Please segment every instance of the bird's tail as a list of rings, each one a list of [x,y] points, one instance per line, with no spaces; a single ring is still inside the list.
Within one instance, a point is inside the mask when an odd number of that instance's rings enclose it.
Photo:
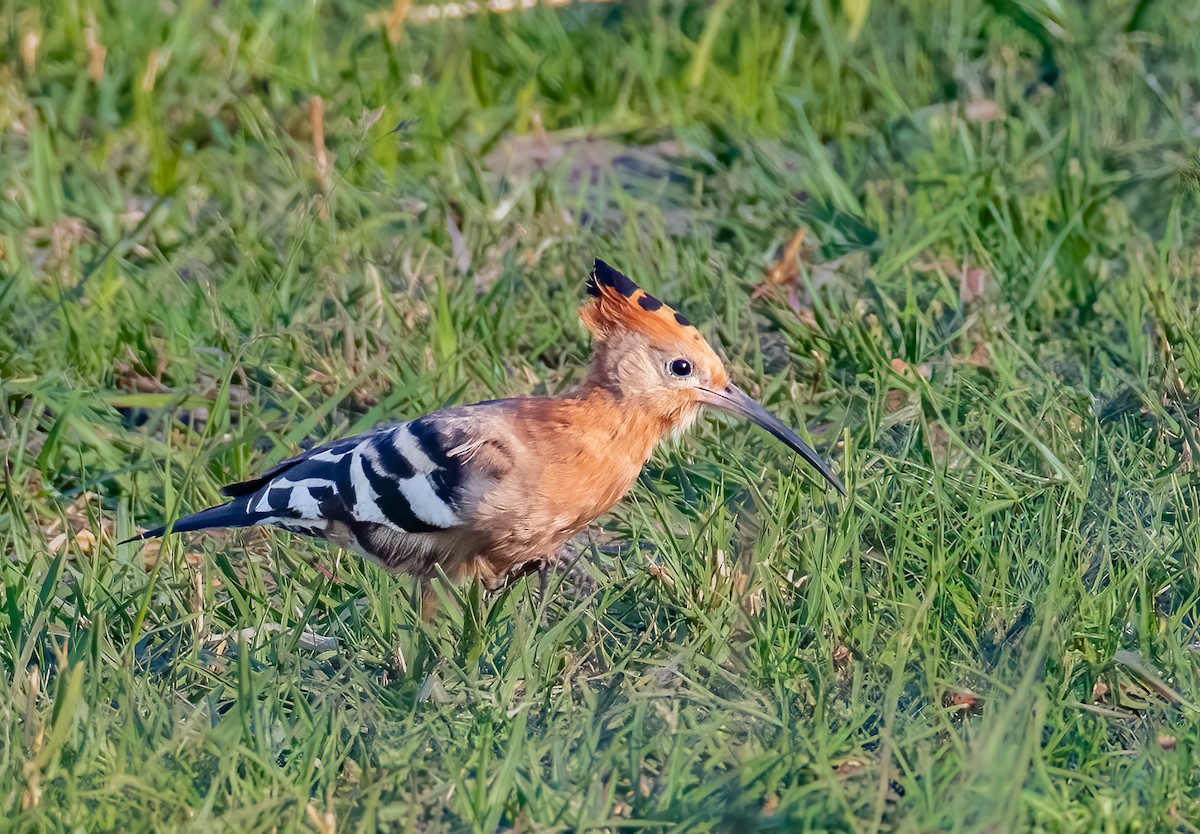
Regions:
[[[142,532],[119,543],[121,544],[161,537],[168,533],[181,533],[216,528],[229,528],[253,526],[263,519],[264,515],[248,512],[249,503],[245,500],[235,500],[219,506],[209,508],[176,520],[172,525],[166,525]]]

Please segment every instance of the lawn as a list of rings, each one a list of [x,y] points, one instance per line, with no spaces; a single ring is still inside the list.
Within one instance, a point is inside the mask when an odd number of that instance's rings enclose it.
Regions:
[[[1200,7],[1193,3],[1044,0],[577,1],[508,12],[383,1],[14,0],[0,12],[0,831],[705,831],[1198,831],[1200,813]],[[686,313],[725,355],[736,379],[833,459],[851,494],[841,500],[765,433],[712,416],[655,455],[630,496],[571,547],[542,600],[535,578],[494,596],[468,584],[422,623],[412,582],[307,538],[254,530],[118,546],[127,535],[219,501],[218,489],[315,443],[459,402],[566,391],[579,382],[589,343],[576,315],[592,258],[601,257]]]

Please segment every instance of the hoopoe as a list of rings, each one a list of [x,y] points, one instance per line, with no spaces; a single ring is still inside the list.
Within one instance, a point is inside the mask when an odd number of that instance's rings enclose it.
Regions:
[[[775,436],[817,470],[841,495],[846,491],[831,467],[801,438],[731,382],[721,360],[689,320],[598,259],[585,287],[590,298],[579,311],[583,323],[593,336],[593,354],[584,384],[567,396],[504,399],[451,408],[320,446],[279,464],[257,478],[223,488],[230,501],[137,535],[128,542],[203,529],[272,525],[352,549],[388,570],[413,575],[424,583],[426,616],[433,610],[429,582],[441,571],[453,581],[477,577],[491,591],[520,576],[549,565],[571,538],[626,495],[660,440],[688,429],[704,406],[743,416]]]

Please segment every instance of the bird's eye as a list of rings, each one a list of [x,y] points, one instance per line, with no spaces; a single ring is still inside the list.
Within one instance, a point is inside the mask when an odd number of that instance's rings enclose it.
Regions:
[[[675,359],[670,366],[670,372],[677,377],[689,377],[692,373],[692,365],[687,359]]]

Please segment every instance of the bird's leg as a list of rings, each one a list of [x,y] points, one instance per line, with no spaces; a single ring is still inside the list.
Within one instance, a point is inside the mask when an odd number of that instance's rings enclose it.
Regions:
[[[539,577],[539,586],[538,607],[542,610],[541,621],[545,624],[545,604],[547,600],[548,577],[551,565],[551,558],[540,558],[524,562],[500,577],[493,579],[491,583],[484,583],[489,592],[496,592],[508,590],[520,580],[536,572]]]
[[[547,620],[547,602],[548,580],[550,571],[551,563],[550,559],[544,559],[539,564],[538,570],[539,578],[539,592],[540,624],[545,627]]]
[[[429,623],[435,615],[438,607],[438,598],[436,593],[433,588],[431,579],[420,579],[417,584],[420,591],[420,599],[419,603],[420,615],[423,621]]]
[[[505,574],[488,589],[492,591],[504,590],[510,587],[521,579],[541,570],[543,565],[548,564],[546,559],[536,559],[522,563],[512,570]]]

